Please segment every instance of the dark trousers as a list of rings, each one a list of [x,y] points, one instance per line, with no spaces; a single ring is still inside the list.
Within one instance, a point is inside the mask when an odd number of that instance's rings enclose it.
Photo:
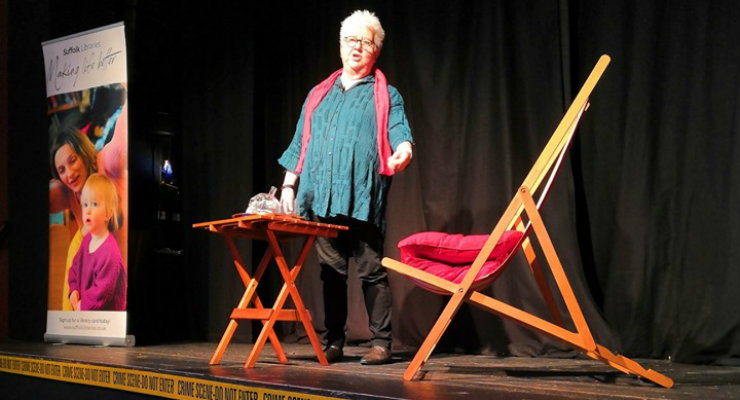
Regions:
[[[361,281],[365,304],[369,319],[369,329],[372,334],[372,343],[390,349],[391,345],[391,294],[386,271],[380,262],[382,255],[383,237],[380,231],[374,224],[346,217],[319,218],[318,221],[349,226],[349,230],[340,232],[337,238],[316,237],[317,256],[321,265],[321,278],[323,282],[323,294],[325,314],[325,326],[327,330],[327,345],[333,345],[342,348],[345,342],[345,327],[347,319],[347,283],[349,259],[354,257],[357,267],[357,275]]]

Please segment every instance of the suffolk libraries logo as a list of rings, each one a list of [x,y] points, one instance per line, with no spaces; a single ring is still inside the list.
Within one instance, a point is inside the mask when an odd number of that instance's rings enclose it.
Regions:
[[[77,45],[77,44],[69,46],[63,49],[62,53],[66,56],[72,54],[88,51],[94,49],[100,48],[102,46],[101,42],[97,41],[98,42],[85,43]]]

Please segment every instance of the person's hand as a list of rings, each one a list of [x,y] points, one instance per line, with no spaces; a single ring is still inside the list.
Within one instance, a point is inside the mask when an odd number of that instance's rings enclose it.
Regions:
[[[294,211],[295,197],[295,187],[291,186],[284,185],[281,190],[280,201],[281,206],[284,213],[289,214],[294,214],[295,210]]]
[[[79,291],[75,290],[69,295],[69,296],[71,307],[72,305],[73,310],[78,311],[79,311],[80,307],[80,296]]]
[[[388,158],[387,163],[388,167],[395,172],[400,172],[404,170],[408,165],[411,161],[413,153],[411,144],[408,142],[404,142],[399,145],[394,153]]]

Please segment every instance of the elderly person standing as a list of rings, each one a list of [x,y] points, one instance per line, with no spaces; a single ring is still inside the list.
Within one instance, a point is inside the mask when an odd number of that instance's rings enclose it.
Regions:
[[[349,259],[354,257],[362,287],[372,335],[372,348],[361,360],[361,364],[382,364],[391,361],[391,295],[386,272],[380,263],[384,240],[386,198],[393,174],[406,168],[412,157],[413,141],[403,105],[403,100],[396,88],[387,84],[384,74],[374,66],[381,50],[385,33],[377,17],[371,12],[357,10],[341,23],[339,44],[343,68],[335,72],[311,90],[303,106],[293,140],[279,160],[286,172],[281,192],[281,203],[285,212],[292,212],[295,204],[299,214],[317,221],[346,225],[351,228],[335,239],[317,238],[316,245],[321,271],[325,309],[326,343],[325,353],[329,362],[342,361],[347,315],[347,280]]]

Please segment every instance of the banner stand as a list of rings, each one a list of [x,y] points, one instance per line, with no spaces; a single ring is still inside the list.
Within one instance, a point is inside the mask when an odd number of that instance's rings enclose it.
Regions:
[[[127,333],[128,253],[128,126],[127,61],[124,24],[120,22],[41,43],[44,61],[49,124],[50,183],[49,187],[49,283],[46,332],[43,339],[47,342],[74,343],[107,346],[134,346],[135,338]]]

